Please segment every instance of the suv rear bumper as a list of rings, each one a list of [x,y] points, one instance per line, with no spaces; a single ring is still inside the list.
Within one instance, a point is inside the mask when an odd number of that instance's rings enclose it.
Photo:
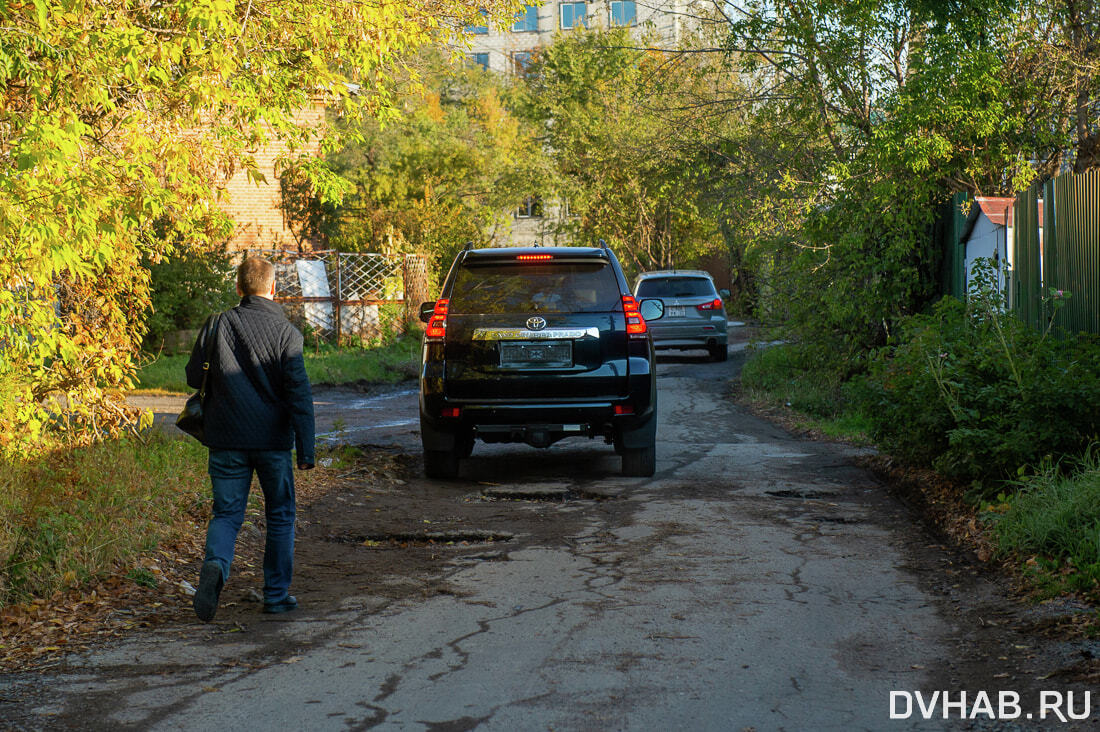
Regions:
[[[630,357],[625,366],[629,371],[624,395],[604,395],[596,397],[507,399],[467,399],[449,398],[444,393],[445,362],[441,360],[424,360],[419,401],[421,436],[425,450],[442,451],[451,450],[472,436],[487,442],[519,442],[543,447],[569,436],[611,437],[622,447],[635,448],[653,444],[656,430],[656,378],[650,358]],[[459,416],[442,416],[457,408]]]
[[[526,443],[536,447],[546,447],[562,439],[573,436],[596,437],[603,436],[613,439],[620,447],[631,448],[645,447],[654,443],[657,421],[654,409],[646,415],[612,415],[608,417],[597,416],[569,422],[536,419],[528,412],[524,421],[513,420],[496,422],[483,421],[474,415],[436,420],[429,420],[421,415],[421,437],[424,450],[454,450],[466,436],[492,443]]]
[[[657,423],[655,393],[647,393],[649,398],[645,404],[626,398],[584,401],[524,402],[503,403],[490,401],[450,400],[438,395],[421,395],[420,404],[421,437],[425,450],[452,450],[463,437],[472,436],[487,442],[521,442],[542,448],[569,436],[610,437],[626,448],[646,446],[653,443]],[[458,408],[458,416],[442,416],[443,412]]]

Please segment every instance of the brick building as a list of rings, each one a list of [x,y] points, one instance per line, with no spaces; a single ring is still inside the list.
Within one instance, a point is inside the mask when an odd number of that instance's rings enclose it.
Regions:
[[[231,252],[253,249],[298,249],[297,241],[287,222],[281,207],[281,188],[275,161],[287,154],[298,155],[304,153],[314,155],[319,152],[319,135],[314,135],[309,144],[292,151],[283,140],[272,140],[265,148],[250,151],[256,162],[258,171],[265,177],[265,181],[249,180],[247,172],[242,166],[223,186],[225,197],[220,207],[235,221],[235,232],[227,243],[227,250]],[[320,130],[325,122],[325,105],[319,100],[297,112],[294,119],[297,124]]]

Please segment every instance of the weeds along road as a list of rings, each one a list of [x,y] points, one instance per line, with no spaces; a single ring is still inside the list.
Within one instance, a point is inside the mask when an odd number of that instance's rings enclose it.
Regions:
[[[250,583],[234,575],[214,624],[197,623],[184,596],[175,599],[173,622],[80,657],[50,674],[10,676],[0,681],[6,723],[14,728],[109,729],[681,730],[1050,729],[1037,719],[1041,691],[1075,692],[1079,714],[1085,692],[1057,674],[1088,647],[1042,640],[1025,631],[1043,615],[1003,597],[996,580],[932,535],[868,473],[855,466],[853,448],[798,439],[736,407],[728,396],[743,353],[737,344],[728,364],[706,363],[696,354],[660,358],[658,472],[653,479],[623,478],[611,447],[583,440],[564,441],[547,450],[478,444],[456,482],[427,481],[420,474],[415,392],[400,388],[376,398],[319,390],[329,438],[369,444],[378,460],[343,470],[334,492],[301,510],[294,590],[303,607],[289,616],[264,616],[246,598]],[[892,691],[968,694],[967,717],[978,692],[1006,691],[1020,694],[1020,719],[960,721],[958,710],[937,706],[928,721],[913,702],[911,718],[890,720]],[[255,541],[239,561],[259,561]],[[1093,720],[1055,728],[1091,728]]]

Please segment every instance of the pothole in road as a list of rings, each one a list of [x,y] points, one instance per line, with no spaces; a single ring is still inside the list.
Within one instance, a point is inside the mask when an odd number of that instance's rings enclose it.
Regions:
[[[805,519],[810,522],[840,524],[844,525],[864,523],[863,519],[845,516],[824,516],[819,515],[815,516],[810,516]]]
[[[468,546],[492,544],[513,541],[514,535],[509,533],[475,530],[461,531],[388,533],[357,535],[332,535],[325,538],[327,542],[358,545],[373,548],[401,548],[431,546]]]
[[[537,502],[554,502],[561,503],[578,500],[593,501],[606,501],[615,498],[615,496],[593,492],[581,489],[556,486],[541,486],[503,487],[488,487],[481,490],[481,497],[490,500],[528,501]]]
[[[809,499],[822,499],[839,497],[841,493],[833,491],[801,490],[784,489],[786,490],[765,491],[765,494],[773,497],[780,498]]]

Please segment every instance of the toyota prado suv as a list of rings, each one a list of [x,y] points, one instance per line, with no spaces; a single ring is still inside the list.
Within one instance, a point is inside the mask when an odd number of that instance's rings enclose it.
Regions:
[[[460,460],[470,455],[476,439],[489,443],[524,443],[542,449],[568,436],[603,437],[622,457],[622,474],[648,477],[655,472],[656,382],[654,352],[643,311],[655,319],[664,311],[659,300],[640,305],[631,294],[616,256],[606,246],[590,247],[469,249],[460,252],[447,276],[439,300],[421,305],[420,318],[426,323],[420,384],[420,420],[426,475],[446,479],[457,475]]]

